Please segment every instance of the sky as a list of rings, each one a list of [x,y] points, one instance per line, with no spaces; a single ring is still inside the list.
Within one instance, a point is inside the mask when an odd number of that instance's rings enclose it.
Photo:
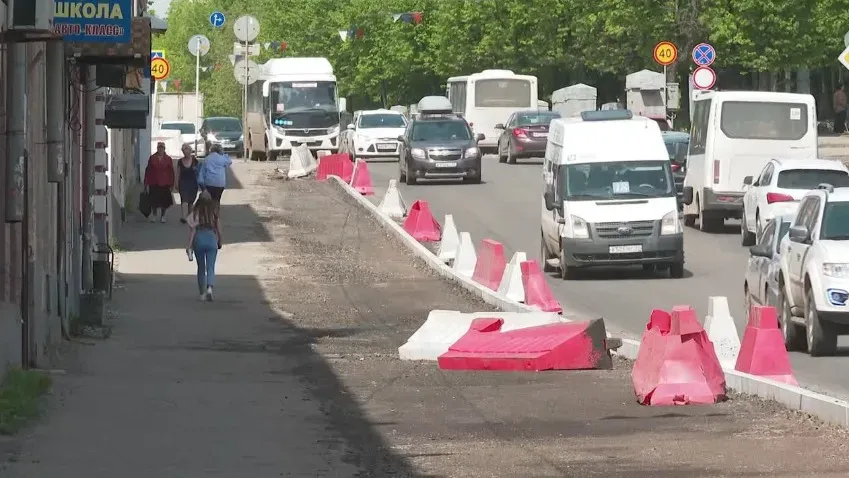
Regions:
[[[167,15],[166,16],[169,4],[170,6],[171,0],[154,0],[151,8],[154,10],[159,18],[165,19]]]

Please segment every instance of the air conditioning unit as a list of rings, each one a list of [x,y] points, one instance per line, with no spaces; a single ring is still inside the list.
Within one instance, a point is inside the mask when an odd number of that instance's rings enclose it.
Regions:
[[[7,27],[9,30],[25,32],[53,32],[55,0],[8,0],[7,13]]]

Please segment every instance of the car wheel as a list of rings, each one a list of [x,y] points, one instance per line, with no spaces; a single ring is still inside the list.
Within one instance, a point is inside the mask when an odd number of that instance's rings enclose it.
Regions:
[[[561,246],[560,257],[560,261],[559,270],[561,279],[566,280],[572,280],[577,278],[578,272],[577,268],[568,266],[565,260],[566,253]]]
[[[675,262],[670,265],[669,270],[671,278],[678,279],[683,278],[684,274],[684,261]]]
[[[414,185],[417,183],[417,179],[414,174],[414,171],[412,171],[408,169],[404,174],[405,178],[405,181],[407,185]]]
[[[402,182],[405,182],[406,180],[406,175],[403,169],[399,166],[399,171],[398,180]]]
[[[544,237],[541,232],[540,245],[540,263],[544,273],[549,273],[556,272],[556,268],[549,265],[548,261],[551,257],[545,243]]]
[[[516,156],[513,153],[509,143],[508,143],[506,148],[507,156],[507,163],[510,164],[516,164],[517,160]]]
[[[837,344],[837,335],[832,324],[819,318],[812,290],[809,286],[806,291],[805,309],[808,353],[813,357],[830,356],[836,352]]]
[[[685,215],[684,218],[684,225],[688,227],[694,227],[695,225],[696,220],[697,216],[693,215]]]
[[[506,163],[508,158],[507,157],[505,154],[502,154],[502,149],[500,144],[499,142],[498,151],[498,155],[499,163]]]
[[[785,294],[783,285],[779,285],[778,297],[779,325],[782,332],[785,348],[789,351],[797,351],[804,350],[806,345],[803,329],[793,322],[792,317],[790,303]]]
[[[744,246],[751,246],[755,244],[755,240],[756,236],[748,230],[746,219],[746,214],[744,210],[741,220],[740,231],[741,229],[741,244]]]

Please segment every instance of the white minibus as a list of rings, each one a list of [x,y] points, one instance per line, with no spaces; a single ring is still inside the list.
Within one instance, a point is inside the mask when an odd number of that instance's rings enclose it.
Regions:
[[[740,91],[711,91],[697,93],[693,103],[694,109],[684,182],[683,197],[692,199],[684,204],[685,225],[693,226],[697,218],[702,231],[712,231],[722,228],[725,219],[742,217],[744,190],[744,179],[748,176],[757,176],[770,159],[811,159],[817,157],[818,150],[817,117],[814,97],[808,94]]]
[[[580,268],[596,266],[642,265],[645,270],[668,270],[673,279],[684,276],[684,247],[683,228],[679,216],[677,195],[667,151],[657,122],[651,119],[633,115],[630,110],[584,111],[579,118],[556,119],[551,122],[543,169],[544,188],[541,212],[541,263],[547,273],[559,268],[562,279],[572,278]]]
[[[514,111],[538,108],[538,82],[536,76],[518,75],[509,70],[485,70],[466,76],[451,77],[447,81],[447,96],[451,102],[454,112],[464,117],[475,134],[484,134],[484,139],[477,144],[484,154],[497,152],[498,138],[502,132],[495,128],[495,124],[504,123]]]

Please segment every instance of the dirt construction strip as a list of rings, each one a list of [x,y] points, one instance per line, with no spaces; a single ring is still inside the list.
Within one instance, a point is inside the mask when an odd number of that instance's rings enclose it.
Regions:
[[[844,476],[847,460],[846,432],[784,409],[774,403],[735,396],[728,402],[710,407],[655,408],[638,406],[631,388],[629,362],[617,361],[615,371],[516,373],[441,372],[434,363],[400,362],[396,350],[424,320],[431,309],[492,310],[486,305],[437,278],[375,223],[369,214],[333,185],[307,181],[272,181],[269,200],[279,225],[273,232],[280,258],[283,294],[275,296],[276,305],[293,313],[292,325],[319,337],[312,346],[324,359],[327,369],[309,366],[294,369],[310,382],[315,398],[322,402],[336,431],[342,434],[367,476],[525,477],[562,476]],[[327,385],[339,381],[346,392]],[[332,381],[317,370],[334,375]]]
[[[225,244],[219,257],[215,303],[197,302],[193,266],[185,257],[186,227],[176,224],[127,224],[129,240],[119,258],[120,282],[112,304],[116,308],[112,338],[79,347],[74,359],[63,364],[68,374],[57,376],[47,415],[29,435],[0,440],[0,478],[90,478],[459,477],[756,477],[847,476],[847,433],[768,402],[736,396],[717,406],[660,408],[638,406],[631,387],[629,363],[617,360],[614,371],[519,373],[440,371],[434,362],[401,362],[396,351],[423,322],[431,309],[486,311],[493,309],[433,273],[346,194],[330,183],[273,180],[273,163],[234,164],[239,182],[225,193],[222,205]]]

